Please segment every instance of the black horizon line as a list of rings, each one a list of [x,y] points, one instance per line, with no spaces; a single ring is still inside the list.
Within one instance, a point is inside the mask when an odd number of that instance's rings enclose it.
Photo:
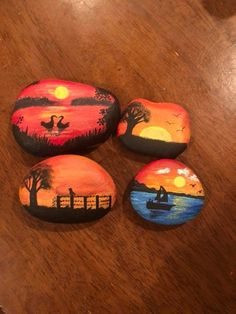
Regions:
[[[203,196],[199,195],[200,196],[196,195],[196,196],[194,195],[182,193],[170,192],[167,191],[167,194],[170,194],[180,196],[185,196],[195,198],[204,198],[204,194]],[[153,194],[156,192],[153,191],[150,191],[146,190],[148,191],[143,190],[139,190],[134,188],[133,191],[137,192],[141,192]],[[157,191],[154,187],[153,190],[155,190],[157,193],[158,191],[158,189]]]
[[[53,101],[49,99],[46,97],[35,97],[37,98],[29,97],[25,97],[18,99],[15,103],[14,112],[18,110],[23,108],[34,107],[45,107],[45,106],[58,104],[58,101]],[[116,99],[112,102],[104,100],[97,100],[91,97],[86,97],[84,98],[76,98],[71,101],[70,105],[73,106],[78,106],[83,105],[81,106],[92,105],[101,105],[108,106],[116,103]],[[36,103],[41,100],[45,100],[45,103],[42,104]],[[29,102],[31,99],[32,103],[28,104],[23,103],[24,101]]]
[[[186,146],[190,143],[188,142],[175,142],[173,141],[169,142],[162,140],[150,138],[145,137],[139,137],[141,136],[131,134],[129,135],[127,135],[123,134],[117,137],[121,138],[123,137],[125,138],[130,137],[128,136],[140,139],[140,138],[142,139],[140,140],[145,139],[145,141],[149,141],[162,142],[169,144],[173,144],[186,145]]]

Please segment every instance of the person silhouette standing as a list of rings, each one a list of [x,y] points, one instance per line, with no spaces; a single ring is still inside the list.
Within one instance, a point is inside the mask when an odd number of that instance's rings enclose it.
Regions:
[[[74,209],[74,198],[75,194],[73,190],[71,189],[73,188],[69,188],[70,202],[70,208],[73,209]]]

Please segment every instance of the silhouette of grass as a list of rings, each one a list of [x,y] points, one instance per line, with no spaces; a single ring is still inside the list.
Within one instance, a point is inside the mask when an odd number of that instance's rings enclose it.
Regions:
[[[43,137],[36,134],[29,135],[27,130],[22,132],[17,125],[12,125],[13,133],[17,142],[28,152],[34,154],[38,156],[50,156],[59,154],[72,153],[80,153],[89,149],[94,148],[99,144],[105,141],[110,135],[105,132],[101,128],[90,131],[85,134],[71,139],[62,145],[57,145],[51,142],[47,137]]]
[[[127,134],[123,135],[122,134],[119,138],[123,143],[126,147],[136,152],[155,156],[158,156],[158,158],[175,158],[180,154],[186,149],[187,145],[186,143],[166,142],[164,141],[146,138],[143,138],[138,136]]]
[[[64,223],[87,222],[95,220],[96,220],[103,217],[105,215],[110,211],[110,208],[100,208],[95,210],[89,209],[86,210],[82,209],[78,209],[62,208],[59,209],[54,207],[39,206],[34,208],[33,208],[26,205],[23,207],[34,216],[46,221],[60,223]]]

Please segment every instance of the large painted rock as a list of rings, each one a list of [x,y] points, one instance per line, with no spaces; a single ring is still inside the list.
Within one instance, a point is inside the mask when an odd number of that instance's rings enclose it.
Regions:
[[[21,92],[16,101],[12,117],[12,124],[14,136],[19,144],[28,152],[36,155],[43,156],[70,153],[76,153],[84,151],[94,147],[103,142],[115,131],[120,115],[119,104],[115,96],[106,90],[79,83],[59,80],[41,80],[28,86]]]
[[[22,205],[33,215],[44,220],[52,222],[70,223],[81,222],[85,222],[100,218],[109,212],[115,201],[116,197],[116,190],[114,182],[108,173],[97,163],[85,157],[74,155],[62,155],[47,159],[35,165],[27,174],[23,180],[19,190],[19,195]]]
[[[186,110],[179,105],[172,103],[157,103],[142,99],[135,99],[127,107],[118,126],[117,135],[123,144],[128,148],[136,152],[155,156],[159,158],[174,158],[184,151],[190,139],[190,127],[189,116]]]
[[[203,206],[204,202],[204,193],[202,185],[197,176],[191,169],[179,161],[167,159],[162,159],[150,163],[141,169],[132,182],[130,198],[133,207],[140,216],[145,219],[158,224],[169,225],[182,224],[196,217]]]

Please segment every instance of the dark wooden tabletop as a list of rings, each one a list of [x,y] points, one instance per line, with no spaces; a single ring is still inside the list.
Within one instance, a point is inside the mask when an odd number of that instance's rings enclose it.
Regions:
[[[80,0],[0,0],[0,58],[1,66],[0,117],[1,121],[0,170],[0,305],[7,314],[100,313],[235,313],[234,292],[235,274],[235,196],[233,188],[235,181],[235,139],[234,124],[236,80],[235,66],[236,62],[236,2],[232,0],[164,0]],[[136,215],[129,205],[127,187],[129,182],[139,169],[153,158],[133,154],[119,146],[116,139],[110,139],[88,156],[101,164],[114,178],[118,191],[118,200],[112,211],[102,219],[93,223],[77,225],[61,225],[43,222],[30,216],[19,204],[17,193],[22,177],[30,167],[40,160],[22,151],[13,139],[9,122],[13,103],[19,91],[28,84],[42,78],[56,78],[82,82],[109,89],[118,96],[123,109],[131,99],[140,97],[159,102],[175,102],[183,105],[190,111],[192,126],[192,138],[190,146],[178,159],[196,171],[203,182],[206,193],[206,206],[196,220],[175,228],[162,227],[146,222]]]

